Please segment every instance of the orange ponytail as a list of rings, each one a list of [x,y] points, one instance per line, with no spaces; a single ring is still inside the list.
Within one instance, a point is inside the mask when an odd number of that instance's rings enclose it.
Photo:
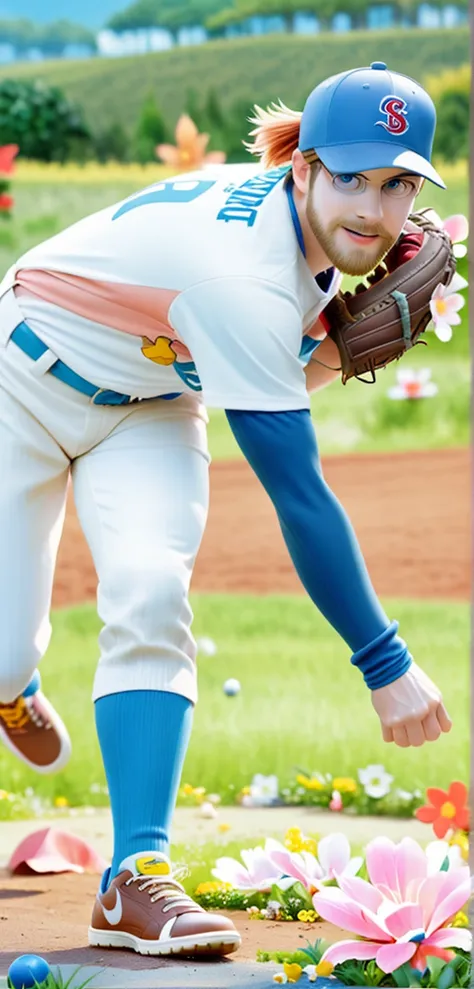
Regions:
[[[288,108],[280,100],[278,105],[274,103],[265,110],[255,104],[255,115],[248,120],[257,126],[249,133],[254,139],[253,143],[249,142],[242,142],[249,152],[260,157],[264,168],[269,168],[291,163],[293,151],[298,148],[300,125],[302,113]]]

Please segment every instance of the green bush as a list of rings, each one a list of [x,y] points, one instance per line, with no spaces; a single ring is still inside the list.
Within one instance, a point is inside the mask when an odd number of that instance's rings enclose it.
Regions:
[[[142,106],[138,119],[132,144],[132,155],[134,160],[143,163],[156,160],[156,146],[160,143],[165,143],[168,139],[168,133],[166,125],[153,93],[149,93]]]
[[[436,76],[428,76],[425,80],[425,86],[435,103],[437,112],[437,125],[433,149],[434,155],[450,162],[469,157],[470,76],[470,65],[466,63],[458,68],[446,71]]]
[[[46,161],[55,161],[64,162],[70,157],[79,156],[90,140],[89,131],[83,119],[82,110],[69,102],[59,88],[47,86],[38,81],[24,81],[13,79],[0,80],[0,135],[3,144],[16,143],[20,148],[20,156]]]

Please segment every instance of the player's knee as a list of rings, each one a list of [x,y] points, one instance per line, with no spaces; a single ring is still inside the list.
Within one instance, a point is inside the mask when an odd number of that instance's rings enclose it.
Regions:
[[[107,584],[107,597],[109,602],[113,601],[112,610],[115,614],[114,618],[120,625],[135,629],[140,628],[145,640],[151,641],[159,631],[174,628],[178,625],[188,625],[192,616],[187,600],[189,577],[185,566],[180,557],[157,560],[153,565],[128,562],[125,566],[115,568]]]

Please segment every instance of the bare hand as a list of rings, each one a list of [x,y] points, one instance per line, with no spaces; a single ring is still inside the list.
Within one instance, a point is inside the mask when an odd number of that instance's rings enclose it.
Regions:
[[[427,741],[436,741],[443,732],[449,732],[452,727],[452,722],[444,706],[440,691],[425,673],[413,662],[408,671],[394,682],[371,692],[371,701],[381,721],[384,742],[393,742],[401,747],[420,746]]]

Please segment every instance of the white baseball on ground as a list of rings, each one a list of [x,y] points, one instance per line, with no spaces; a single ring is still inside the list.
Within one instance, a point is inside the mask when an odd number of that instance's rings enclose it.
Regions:
[[[231,678],[224,683],[223,688],[224,693],[228,696],[234,696],[240,692],[241,687],[240,683],[237,679]]]

